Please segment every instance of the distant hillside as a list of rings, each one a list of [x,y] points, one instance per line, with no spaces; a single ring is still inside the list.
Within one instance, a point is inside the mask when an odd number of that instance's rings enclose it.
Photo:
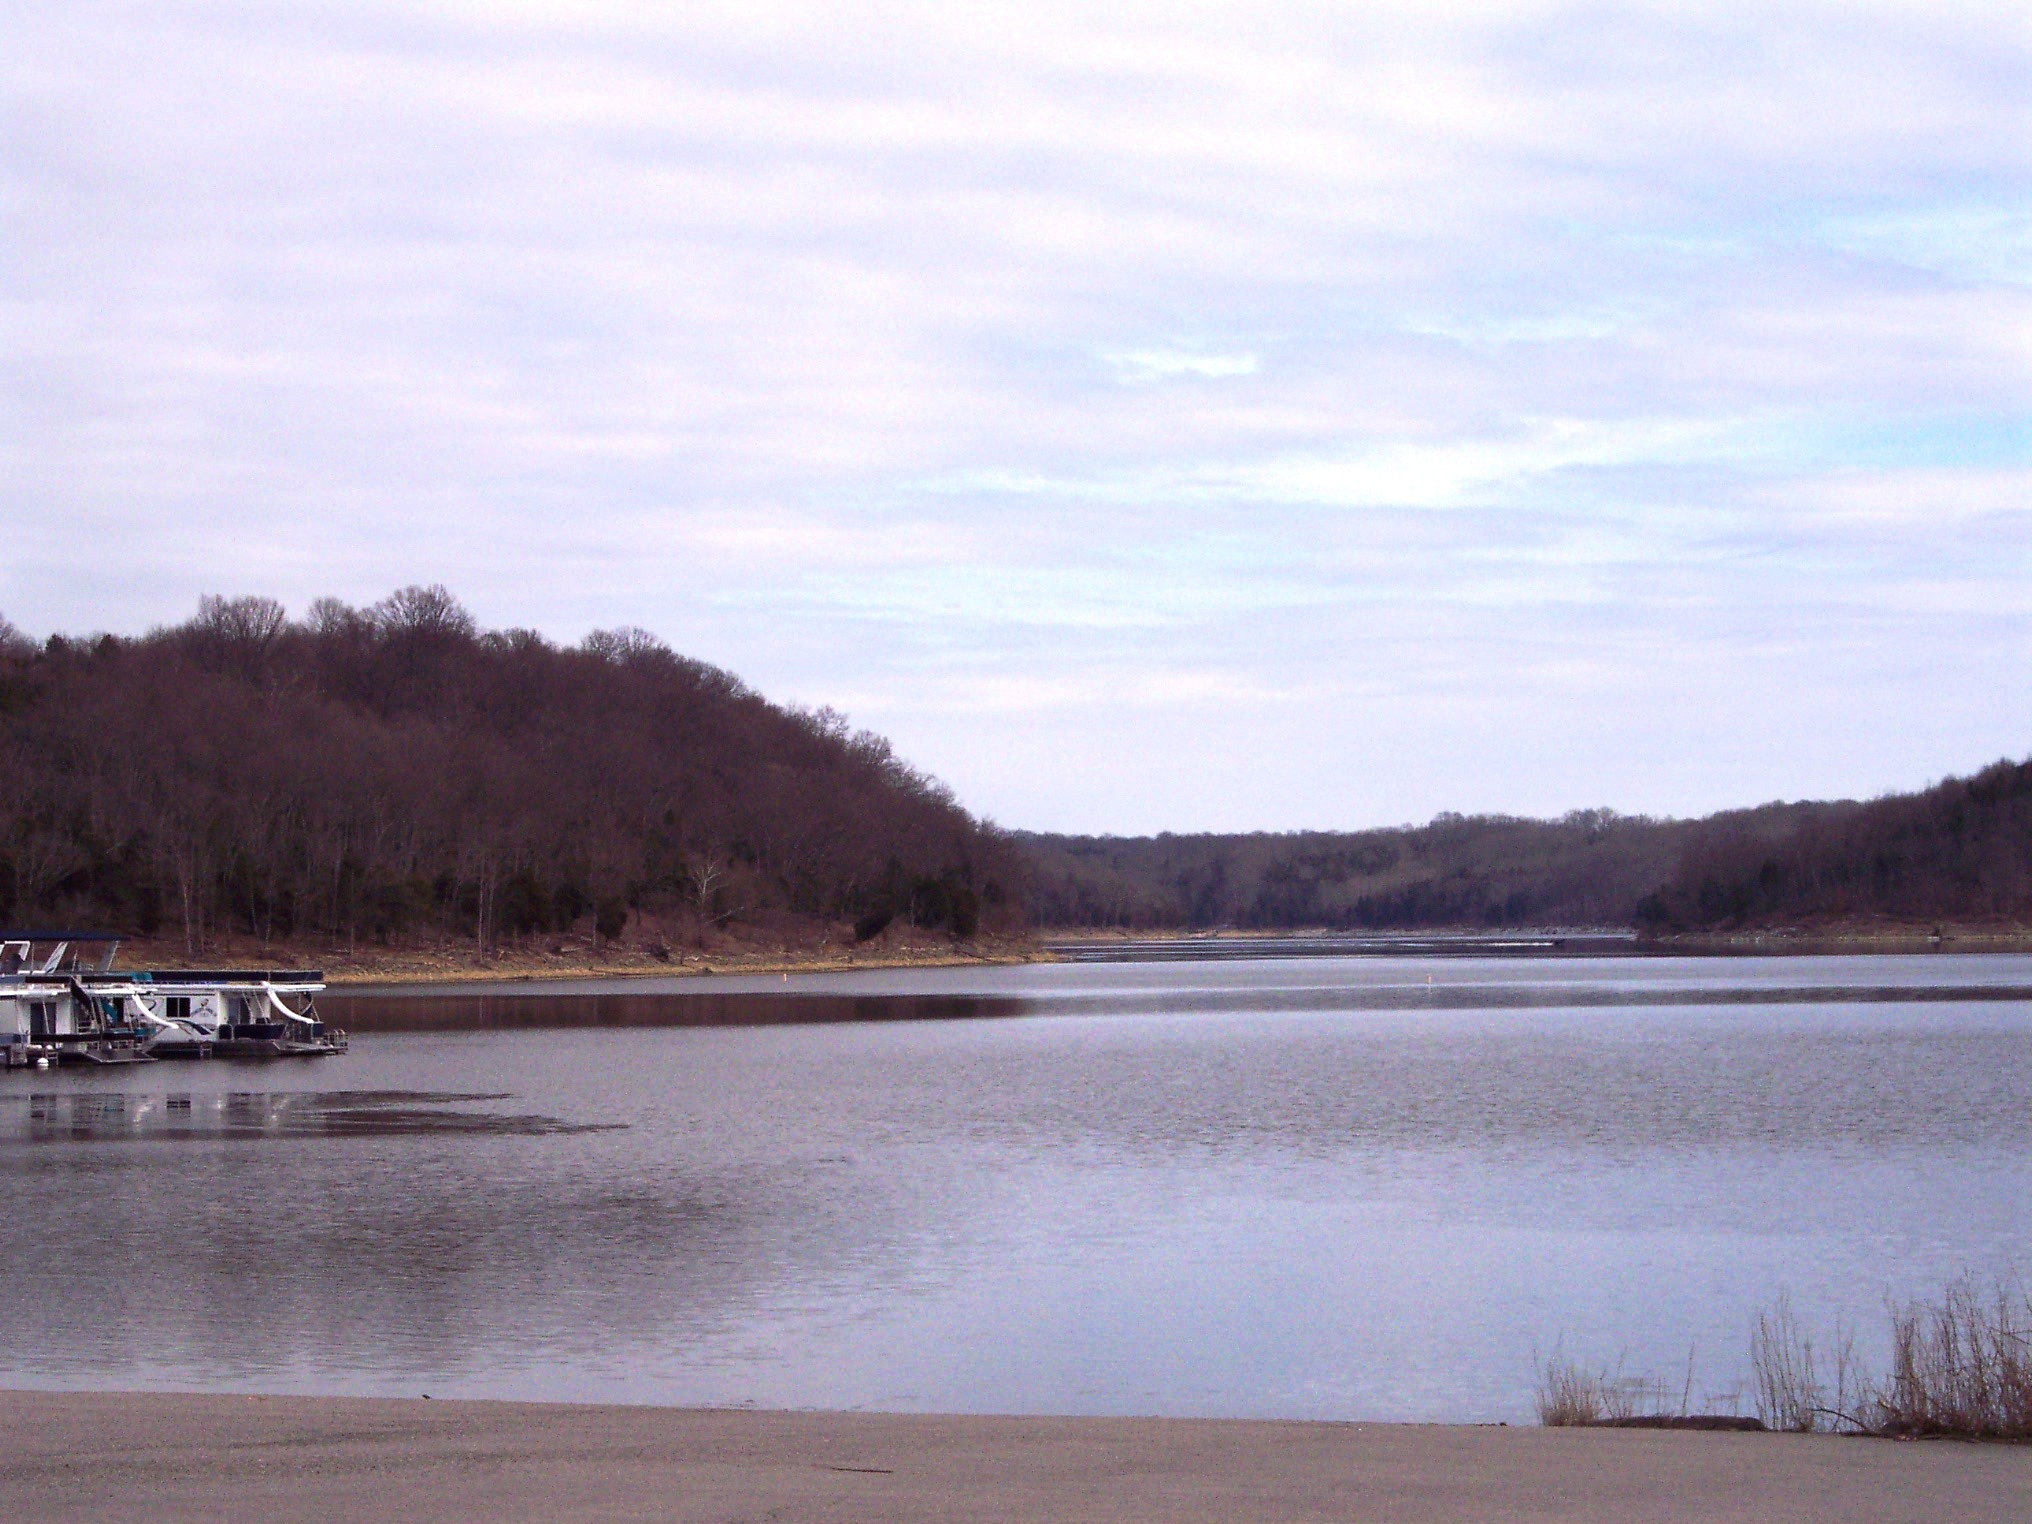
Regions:
[[[1690,827],[1601,810],[1578,812],[1558,821],[1443,815],[1427,825],[1342,834],[1161,835],[1147,838],[1083,837],[1015,834],[1031,863],[1030,903],[1040,925],[1065,927],[1188,927],[1384,929],[1542,925],[1629,925],[1639,900],[1671,877]]]
[[[322,600],[300,624],[269,599],[205,600],[193,621],[145,637],[27,642],[0,620],[0,923],[68,921],[180,937],[195,951],[217,934],[350,943],[459,938],[478,948],[575,928],[611,937],[639,907],[709,926],[786,917],[855,922],[869,935],[893,918],[969,936],[980,923],[1019,918],[1017,862],[1007,845],[870,733],[851,734],[837,716],[774,707],[727,673],[673,653],[639,630],[613,630],[561,649],[531,631],[483,631],[443,588],[407,588],[369,609]]]
[[[1892,921],[2032,925],[2032,763],[2003,763],[1923,792],[1866,802],[1778,803],[1679,822],[1584,810],[1557,820],[1441,815],[1428,825],[1342,834],[1163,835],[1140,838],[1013,835],[1030,861],[1029,902],[1039,925],[1064,928],[1412,929],[1621,925],[1661,934]]]
[[[1815,806],[1776,838],[1747,828],[1739,817],[1717,816],[1694,830],[1675,874],[1639,908],[1640,925],[1656,930],[1718,930],[1801,922],[1872,919],[2032,924],[2032,762],[2001,761],[1966,779],[1951,779],[1917,794]]]

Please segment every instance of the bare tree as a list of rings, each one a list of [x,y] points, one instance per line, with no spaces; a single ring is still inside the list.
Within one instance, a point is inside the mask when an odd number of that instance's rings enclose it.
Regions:
[[[697,909],[718,919],[768,909],[853,920],[865,911],[888,862],[934,880],[970,862],[1005,876],[1013,905],[1020,868],[1002,841],[864,739],[768,704],[726,672],[676,655],[641,630],[610,631],[565,650],[528,631],[485,632],[443,587],[407,587],[365,611],[323,598],[295,625],[272,599],[207,597],[190,623],[136,640],[54,638],[43,648],[0,642],[0,681],[34,700],[0,703],[0,881],[25,910],[138,926],[169,919],[195,953],[215,927],[237,926],[261,938],[463,938],[484,952],[511,926],[570,925],[598,904]],[[108,746],[107,737],[145,737],[145,744]]]

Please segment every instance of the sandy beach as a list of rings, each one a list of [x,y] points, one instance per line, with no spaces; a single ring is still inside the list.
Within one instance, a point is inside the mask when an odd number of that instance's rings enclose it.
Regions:
[[[1916,1524],[2032,1517],[2032,1448],[1778,1435],[1198,1420],[922,1416],[379,1399],[0,1392],[0,1516],[12,1521],[307,1521],[630,1520],[719,1521],[1018,1520],[1138,1524],[1142,1521],[1604,1521]]]

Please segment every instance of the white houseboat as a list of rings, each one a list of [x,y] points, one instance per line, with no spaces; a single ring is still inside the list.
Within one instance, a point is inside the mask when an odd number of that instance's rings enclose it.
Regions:
[[[67,1062],[109,1064],[174,1058],[322,1056],[346,1051],[345,1033],[318,1020],[312,1003],[325,984],[317,970],[166,970],[115,972],[112,967],[120,939],[100,933],[0,933],[0,1065],[9,1068]]]

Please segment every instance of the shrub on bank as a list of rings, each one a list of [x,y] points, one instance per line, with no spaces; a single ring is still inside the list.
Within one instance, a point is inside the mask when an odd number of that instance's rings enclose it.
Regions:
[[[2000,1281],[1986,1288],[1969,1275],[1948,1284],[1938,1300],[1912,1300],[1889,1308],[1891,1361],[1889,1374],[1874,1379],[1857,1371],[1853,1332],[1837,1324],[1831,1348],[1818,1345],[1798,1320],[1786,1296],[1756,1319],[1750,1341],[1751,1388],[1757,1420],[1689,1413],[1690,1375],[1677,1412],[1641,1412],[1639,1394],[1658,1385],[1579,1365],[1557,1353],[1540,1367],[1535,1400],[1539,1421],[1546,1426],[1608,1426],[1759,1427],[1798,1433],[1848,1433],[1890,1437],[2032,1442],[2032,1297]]]

